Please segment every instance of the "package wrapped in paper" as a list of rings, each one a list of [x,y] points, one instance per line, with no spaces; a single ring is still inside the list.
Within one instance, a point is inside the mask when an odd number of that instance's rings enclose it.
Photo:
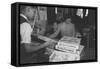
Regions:
[[[60,46],[58,46],[56,44],[56,49],[60,50],[61,51],[67,52],[80,54],[82,51],[84,47],[85,46],[81,45],[80,44],[79,49],[77,49],[71,46],[69,46],[63,43],[59,44]],[[62,44],[64,46],[61,46]]]
[[[56,62],[69,61],[75,61],[80,60],[80,56],[78,54],[74,54],[65,52],[57,51],[56,50],[54,51],[53,52],[49,58],[49,61],[52,62]]]
[[[66,45],[70,45],[76,48],[77,50],[79,47],[81,39],[80,38],[70,37],[65,36],[62,38],[61,39],[59,42],[63,42],[68,44]]]
[[[60,50],[65,52],[76,53],[76,48],[72,46],[67,44],[68,43],[60,42],[56,45],[56,49]]]
[[[57,45],[56,44],[56,49],[64,51],[68,51],[68,50],[74,53],[76,52],[76,49],[79,49],[81,39],[72,37],[68,37],[64,36],[61,40],[60,39]]]

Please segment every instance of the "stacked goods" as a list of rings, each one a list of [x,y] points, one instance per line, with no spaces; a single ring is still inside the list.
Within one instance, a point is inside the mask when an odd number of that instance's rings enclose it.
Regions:
[[[80,43],[81,39],[73,37],[68,37],[64,36],[64,37],[60,39],[62,40],[57,41],[44,36],[39,35],[38,38],[45,41],[53,41],[53,42],[58,44],[56,46],[55,44],[55,49],[47,48],[48,51],[47,54],[50,53],[51,53],[49,57],[49,61],[51,62],[55,62],[68,61],[75,61],[80,60],[80,55],[84,47],[85,46],[80,45]]]
[[[81,39],[72,37],[64,37],[60,40],[59,40],[58,44],[56,46],[56,51],[55,49],[51,55],[50,54],[49,60],[50,62],[54,62],[67,61],[75,61],[80,60],[80,54],[82,50],[84,47],[85,46],[80,45],[80,43]]]
[[[54,50],[50,57],[49,61],[51,62],[55,62],[68,61],[72,61],[79,60],[79,58],[80,60],[79,55],[72,53],[68,52],[64,52],[58,51],[55,50],[55,52]]]
[[[76,53],[76,50],[79,49],[81,39],[72,37],[68,37],[64,36],[61,40],[60,39],[57,45],[56,44],[56,49],[66,52],[69,52]]]

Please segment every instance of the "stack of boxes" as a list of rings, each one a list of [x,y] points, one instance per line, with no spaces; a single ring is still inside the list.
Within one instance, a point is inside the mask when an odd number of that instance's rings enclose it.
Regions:
[[[80,60],[80,56],[82,49],[83,51],[84,46],[80,45],[80,43],[81,39],[79,38],[71,37],[67,37],[65,36],[60,40],[59,41],[57,44],[55,48],[57,49],[52,51],[54,52],[50,55],[49,60],[51,62],[55,62],[68,61],[76,61]]]

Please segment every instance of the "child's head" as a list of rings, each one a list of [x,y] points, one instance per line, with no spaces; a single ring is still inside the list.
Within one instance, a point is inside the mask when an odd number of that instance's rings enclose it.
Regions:
[[[67,23],[71,23],[71,18],[68,18],[64,21]]]
[[[21,11],[22,15],[23,14],[30,19],[33,19],[35,15],[36,11],[36,7],[28,6],[22,6]]]

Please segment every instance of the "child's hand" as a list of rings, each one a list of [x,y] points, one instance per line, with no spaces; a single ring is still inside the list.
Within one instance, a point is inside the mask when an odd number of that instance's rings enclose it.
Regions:
[[[76,34],[76,37],[81,37],[82,36],[78,31]]]

